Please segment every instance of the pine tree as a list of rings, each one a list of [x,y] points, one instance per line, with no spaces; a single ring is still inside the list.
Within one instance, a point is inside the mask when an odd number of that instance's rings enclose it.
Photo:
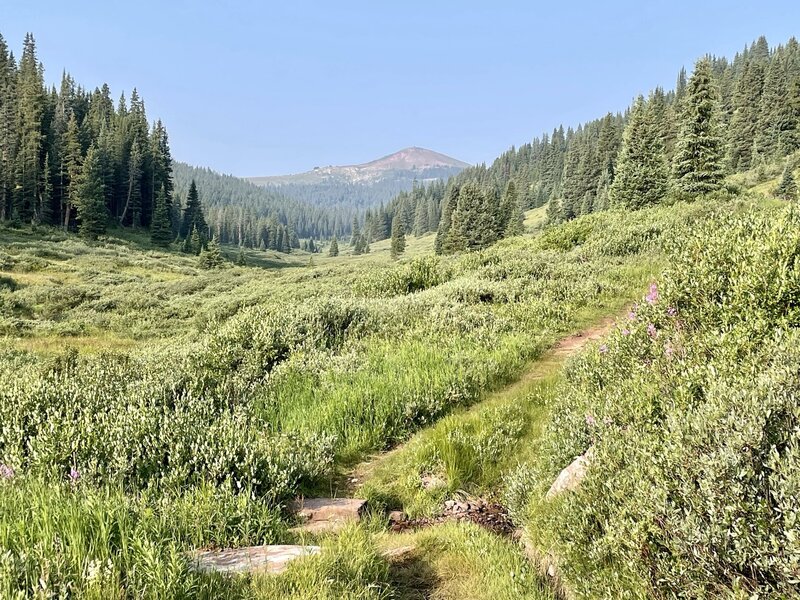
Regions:
[[[197,187],[194,180],[192,180],[189,190],[181,228],[181,233],[182,237],[187,236],[193,229],[197,230],[198,235],[203,241],[208,230],[198,192]]]
[[[78,188],[77,211],[77,216],[79,223],[79,233],[85,238],[94,239],[101,235],[105,234],[107,225],[107,215],[102,178],[102,171],[95,147],[91,146],[85,158]]]
[[[221,253],[216,237],[214,237],[207,243],[207,248],[202,250],[200,254],[199,263],[200,267],[206,269],[215,269],[223,266],[225,261]]]
[[[457,207],[453,213],[449,242],[451,251],[473,250],[484,248],[496,241],[495,222],[495,215],[485,193],[477,184],[469,183],[460,188]]]
[[[657,127],[649,104],[640,96],[636,101],[630,115],[628,124],[623,135],[623,143],[617,163],[616,175],[609,191],[609,196],[612,203],[634,210],[660,202],[667,193],[668,183],[668,171],[660,132]]]
[[[789,163],[786,163],[781,180],[775,191],[775,196],[784,200],[791,201],[798,201],[798,187]]]
[[[18,106],[17,115],[18,149],[16,171],[17,184],[14,199],[14,211],[20,220],[27,223],[33,218],[37,200],[40,196],[41,176],[44,135],[43,121],[46,101],[41,64],[38,62],[34,38],[30,33],[25,36],[23,53],[20,61],[16,79],[16,90]]]
[[[674,161],[674,175],[677,190],[684,195],[693,196],[714,192],[720,188],[724,177],[723,164],[723,144],[719,126],[720,120],[720,110],[718,96],[713,79],[711,60],[706,58],[699,60],[688,84],[681,117],[681,126]]]
[[[193,254],[198,255],[202,252],[205,245],[203,242],[203,238],[195,225],[192,229],[192,234],[189,238],[189,251]]]
[[[351,229],[351,236],[350,245],[355,246],[357,242],[360,235],[360,229],[358,217],[354,216],[353,219]]]
[[[124,208],[120,217],[120,224],[125,225],[129,224],[135,227],[141,226],[142,216],[142,196],[141,191],[144,174],[144,156],[140,141],[137,137],[132,145],[128,163],[127,174],[128,174],[127,183],[126,198]]]
[[[428,214],[428,205],[426,200],[424,197],[420,197],[416,205],[414,221],[414,233],[415,237],[419,237],[429,231]]]
[[[331,244],[329,250],[329,256],[331,257],[335,257],[339,255],[338,241],[336,236],[334,236],[331,242]]]
[[[505,237],[513,237],[524,233],[524,221],[525,217],[522,204],[517,195],[516,188],[511,180],[507,187],[504,197],[505,211],[508,217],[505,229],[502,235]]]
[[[392,221],[392,227],[390,253],[392,258],[395,259],[405,251],[405,227],[403,221],[402,215],[396,214]]]
[[[363,234],[360,234],[357,239],[354,248],[354,254],[359,255],[363,254],[366,244],[366,240]]]
[[[452,224],[452,214],[456,207],[458,202],[459,187],[453,184],[449,186],[443,200],[442,212],[435,241],[435,254],[445,254],[451,252],[448,238]]]
[[[287,254],[291,252],[289,234],[287,230],[284,227],[282,230],[281,242],[281,246],[280,251]]]
[[[550,224],[555,224],[559,223],[563,221],[561,210],[561,202],[556,198],[554,198],[549,201],[546,211],[547,223]]]
[[[63,225],[64,229],[69,228],[72,216],[71,211],[76,206],[79,193],[78,190],[82,168],[83,159],[79,137],[79,130],[77,120],[73,113],[69,120],[65,137],[65,147],[63,152],[66,176],[69,182],[66,189],[66,199],[64,209],[64,220]]]
[[[246,256],[245,256],[243,247],[240,247],[236,262],[235,264],[238,266],[247,266]]]
[[[729,142],[728,149],[728,162],[731,168],[736,171],[746,171],[752,166],[753,148],[758,129],[759,108],[764,82],[764,64],[759,61],[752,60],[745,63],[742,74],[738,81],[733,100],[733,112],[730,123],[728,135]]]
[[[165,185],[162,183],[161,188],[156,196],[153,215],[151,223],[150,232],[151,242],[156,245],[164,247],[168,247],[173,239],[172,228],[167,202],[167,198]]]

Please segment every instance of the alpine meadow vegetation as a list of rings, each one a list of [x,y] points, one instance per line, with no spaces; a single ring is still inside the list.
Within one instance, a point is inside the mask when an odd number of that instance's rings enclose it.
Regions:
[[[800,410],[800,218],[796,180],[800,145],[800,47],[795,39],[771,49],[762,37],[732,59],[704,57],[669,90],[638,96],[629,110],[543,136],[449,179],[417,183],[385,204],[321,206],[207,170],[173,163],[164,124],[149,124],[137,91],[113,105],[107,85],[88,93],[65,74],[59,91],[45,89],[33,37],[27,36],[19,63],[0,38],[0,492],[0,598],[288,599],[493,598],[791,598],[800,582]],[[334,535],[308,536],[294,531],[289,502],[298,497],[339,492],[342,479],[367,464],[367,475],[356,490],[369,500],[371,514]],[[193,550],[310,542],[322,545],[320,554],[294,561],[282,575],[227,576],[197,572],[187,558]],[[395,535],[386,532],[386,509],[435,518],[445,500],[476,496],[501,503],[528,546],[463,521]],[[562,339],[615,318],[609,334],[563,362],[549,351]],[[577,456],[587,458],[587,472],[577,488],[548,499],[550,485]],[[384,551],[412,545],[413,558],[397,564]]]

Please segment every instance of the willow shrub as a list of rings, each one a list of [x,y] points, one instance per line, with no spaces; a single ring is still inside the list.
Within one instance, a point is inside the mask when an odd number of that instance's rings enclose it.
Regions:
[[[571,364],[546,435],[544,458],[540,466],[526,466],[510,480],[512,493],[518,504],[528,501],[529,527],[539,538],[554,540],[562,555],[564,569],[580,597],[681,598],[784,598],[797,595],[800,572],[800,372],[800,217],[789,208],[722,214],[675,241],[671,269],[603,344]],[[592,446],[594,459],[579,492],[565,495],[551,504],[539,500],[559,470]]]

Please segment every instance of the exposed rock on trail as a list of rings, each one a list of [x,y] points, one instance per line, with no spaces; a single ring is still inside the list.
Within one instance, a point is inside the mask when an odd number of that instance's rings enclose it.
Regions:
[[[296,514],[303,523],[290,531],[297,533],[310,533],[315,534],[339,531],[346,523],[360,520],[366,508],[366,500],[350,498],[315,498],[311,499],[299,499],[290,504],[290,510]]]

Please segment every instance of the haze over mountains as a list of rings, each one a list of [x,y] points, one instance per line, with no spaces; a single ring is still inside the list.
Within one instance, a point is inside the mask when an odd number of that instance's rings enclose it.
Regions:
[[[344,203],[361,207],[372,206],[389,201],[400,192],[411,190],[415,181],[419,183],[448,178],[459,173],[470,165],[462,161],[428,149],[417,147],[411,147],[363,164],[316,167],[304,173],[276,176],[248,177],[249,181],[257,185],[279,189],[285,196],[317,205],[330,206]]]

